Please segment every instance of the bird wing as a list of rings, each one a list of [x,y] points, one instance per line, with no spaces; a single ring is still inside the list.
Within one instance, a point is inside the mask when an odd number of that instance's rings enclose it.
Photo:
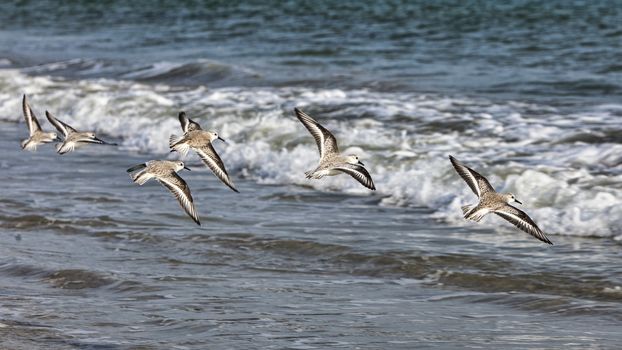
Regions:
[[[29,131],[29,135],[31,136],[37,131],[41,131],[41,127],[34,113],[30,107],[28,103],[26,95],[24,95],[23,98],[23,114],[27,124]]]
[[[62,133],[65,138],[70,134],[72,133],[76,133],[77,131],[73,128],[67,124],[59,120],[53,115],[50,112],[46,111],[46,116],[50,123],[54,125],[59,132]]]
[[[198,130],[202,130],[200,125],[189,118],[186,117],[186,113],[182,111],[182,112],[179,113],[179,118],[183,132],[186,133],[190,131]]]
[[[97,137],[92,137],[87,135],[83,135],[73,141],[75,142],[88,143],[90,143],[115,146],[117,145],[116,143],[112,143],[102,140]]]
[[[494,211],[494,213],[505,219],[523,231],[528,233],[534,237],[544,242],[549,244],[553,244],[547,237],[530,217],[524,212],[510,205],[506,205]]]
[[[142,163],[137,165],[136,165],[129,168],[126,171],[129,173],[146,168],[147,166],[147,164],[146,163]]]
[[[475,194],[480,197],[487,192],[495,192],[494,188],[490,184],[487,179],[477,172],[470,168],[466,166],[450,155],[449,157],[452,164],[456,171],[463,179]]]
[[[195,150],[202,160],[222,182],[236,192],[239,192],[235,187],[227,172],[224,164],[219,156],[216,152],[211,143],[207,143],[207,144],[199,148],[192,148]]]
[[[179,175],[175,173],[171,173],[170,175],[159,177],[157,178],[159,182],[172,192],[186,213],[200,226],[199,218],[194,205],[190,190],[187,184]]]
[[[375,186],[371,177],[367,170],[363,166],[352,164],[346,163],[333,168],[343,172],[351,176],[359,182],[364,186],[372,190],[376,190]]]
[[[320,162],[327,154],[334,153],[339,153],[337,142],[333,134],[308,115],[301,110],[295,107],[295,112],[297,117],[303,124],[308,130],[314,138],[318,147],[320,154]]]
[[[81,143],[86,143],[103,144],[107,144],[106,142],[97,138],[92,138],[88,136],[84,136],[74,140],[74,142]]]

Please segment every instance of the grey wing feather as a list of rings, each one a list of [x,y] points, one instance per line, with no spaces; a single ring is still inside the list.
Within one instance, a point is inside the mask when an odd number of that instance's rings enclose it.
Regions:
[[[297,117],[303,124],[308,130],[314,138],[320,153],[320,159],[323,159],[327,154],[339,152],[337,143],[336,139],[334,135],[306,113],[299,109],[295,107],[295,112]]]
[[[239,192],[235,187],[227,172],[224,164],[219,156],[216,152],[211,143],[208,144],[200,148],[194,148],[195,150],[202,160],[212,171],[220,180],[234,191]]]
[[[32,136],[36,131],[40,131],[41,127],[34,113],[30,107],[27,100],[27,97],[24,93],[22,106],[23,108],[23,114],[27,124],[29,131],[30,136]]]
[[[494,211],[494,213],[505,219],[523,231],[528,233],[534,237],[544,242],[549,244],[553,244],[532,219],[524,212],[510,205],[506,205],[501,208]]]
[[[102,144],[108,144],[102,140],[90,138],[91,137],[81,137],[83,138],[76,139],[75,142],[87,143]]]
[[[487,179],[477,172],[470,168],[466,166],[450,155],[449,157],[452,164],[457,173],[459,174],[471,189],[478,197],[481,197],[484,193],[489,192],[495,192],[494,188],[490,184]]]
[[[364,186],[372,190],[376,190],[375,186],[371,177],[371,176],[365,168],[359,165],[349,164],[344,164],[334,168],[335,169],[343,172],[351,176]]]
[[[33,125],[34,126],[36,131],[41,131],[42,129],[40,124],[36,116],[30,107],[29,106],[29,110],[31,117]]]
[[[182,111],[182,112],[179,113],[179,118],[183,132],[186,133],[190,131],[199,130],[201,130],[201,126],[197,123],[186,117],[186,113]]]
[[[59,120],[53,115],[50,112],[46,111],[46,116],[50,123],[54,125],[59,132],[62,133],[65,138],[70,134],[73,133],[77,132],[76,130],[67,124]]]
[[[187,184],[180,176],[175,173],[170,174],[170,175],[157,178],[159,182],[172,192],[186,213],[200,226],[199,218],[194,205],[190,190]]]
[[[147,167],[147,165],[146,163],[142,163],[137,165],[136,165],[129,168],[126,171],[129,173],[133,172],[137,170],[143,169]]]

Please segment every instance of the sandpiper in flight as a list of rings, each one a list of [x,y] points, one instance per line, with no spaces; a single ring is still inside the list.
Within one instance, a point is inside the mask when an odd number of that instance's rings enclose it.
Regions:
[[[64,154],[72,151],[79,146],[90,143],[109,145],[117,145],[114,143],[109,143],[97,138],[93,132],[78,132],[77,130],[53,116],[50,112],[45,111],[47,118],[64,137],[63,143],[57,144],[56,149],[59,154]]]
[[[314,138],[320,153],[320,158],[318,166],[314,170],[305,172],[307,178],[319,179],[325,176],[333,176],[345,173],[351,176],[364,186],[372,190],[376,189],[372,179],[370,175],[362,163],[356,155],[349,155],[345,156],[340,154],[338,148],[336,139],[330,132],[311,117],[298,108],[294,108],[297,117],[309,131]]]
[[[22,104],[24,117],[26,121],[29,131],[29,138],[21,140],[21,148],[30,151],[35,151],[38,145],[56,141],[60,141],[56,133],[52,132],[43,132],[40,124],[30,106],[25,95],[24,93]]]
[[[172,134],[169,139],[169,145],[171,149],[178,152],[184,156],[188,153],[189,149],[193,149],[200,157],[204,164],[208,166],[212,171],[220,180],[234,191],[239,192],[235,187],[227,172],[223,162],[212,145],[212,141],[218,139],[224,142],[226,141],[215,132],[203,130],[199,124],[186,117],[185,112],[181,111],[178,116],[184,133],[181,137]]]
[[[496,214],[507,220],[518,228],[530,234],[536,238],[548,244],[553,244],[530,217],[522,211],[508,204],[512,202],[522,203],[516,199],[514,195],[510,193],[499,193],[495,191],[486,178],[470,168],[466,166],[450,155],[449,157],[452,164],[456,171],[479,198],[479,203],[476,205],[464,205],[462,209],[465,219],[479,222],[486,215],[491,212]]]
[[[199,218],[194,205],[190,190],[187,184],[176,172],[182,169],[190,170],[180,161],[152,160],[145,163],[139,164],[128,169],[127,170],[134,182],[142,185],[153,177],[169,190],[177,199],[179,203],[186,213],[193,219],[196,224],[200,225]]]

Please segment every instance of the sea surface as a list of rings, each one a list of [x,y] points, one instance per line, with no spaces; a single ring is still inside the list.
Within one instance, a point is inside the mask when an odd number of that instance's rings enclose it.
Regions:
[[[0,349],[83,349],[104,350],[201,349],[617,349],[622,343],[622,16],[622,5],[616,1],[444,1],[270,1],[235,4],[229,2],[123,1],[25,1],[0,3],[0,207]],[[169,135],[182,133],[176,116],[181,111],[228,141],[214,143],[241,194],[230,191],[192,154],[183,160],[193,170],[180,172],[191,188],[203,226],[194,225],[167,190],[153,181],[141,187],[132,183],[124,169],[151,159],[179,159],[167,149]],[[477,200],[447,160],[451,154],[488,177],[497,190],[513,192],[555,245],[545,245],[497,217],[488,217],[478,224],[464,221],[459,207]],[[293,114],[293,107],[301,107],[335,133],[343,151],[358,154],[375,180],[377,191],[371,192],[346,175],[307,181],[303,172],[314,168],[318,155],[312,137]],[[28,135],[20,107],[24,92],[45,130],[53,128],[44,118],[46,109],[80,130],[95,130],[101,138],[119,143],[118,147],[91,145],[60,157],[49,144],[32,153],[20,150],[20,141]]]

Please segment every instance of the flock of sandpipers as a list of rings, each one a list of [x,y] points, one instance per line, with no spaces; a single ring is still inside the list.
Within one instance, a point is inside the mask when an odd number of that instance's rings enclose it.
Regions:
[[[549,244],[553,244],[531,218],[524,212],[509,204],[515,202],[521,204],[512,193],[498,193],[482,175],[466,166],[450,155],[449,158],[453,167],[477,196],[479,200],[478,204],[462,206],[462,211],[465,219],[478,222],[489,213],[494,213],[505,219],[520,229]],[[320,154],[319,165],[313,170],[304,173],[308,179],[319,179],[325,176],[333,176],[345,173],[351,176],[364,186],[372,190],[376,189],[370,174],[356,155],[344,155],[339,152],[337,141],[333,134],[302,110],[295,108],[294,113],[315,139]],[[190,149],[197,153],[205,165],[226,185],[234,191],[238,192],[226,170],[225,165],[211,143],[218,139],[225,142],[216,132],[203,130],[199,124],[188,118],[184,112],[180,112],[178,117],[183,131],[183,136],[170,135],[169,144],[171,151],[185,156]],[[58,142],[55,148],[60,155],[73,151],[79,146],[90,143],[106,145],[117,145],[97,138],[93,132],[80,132],[53,116],[50,112],[46,111],[46,117],[62,136],[62,138],[53,132],[44,132],[29,104],[25,94],[22,103],[24,116],[29,130],[29,138],[21,141],[22,149],[33,151],[42,143]],[[127,171],[135,183],[142,185],[151,179],[156,179],[174,195],[187,214],[200,226],[199,219],[189,187],[177,172],[183,169],[189,170],[182,161],[152,160],[130,167]]]

